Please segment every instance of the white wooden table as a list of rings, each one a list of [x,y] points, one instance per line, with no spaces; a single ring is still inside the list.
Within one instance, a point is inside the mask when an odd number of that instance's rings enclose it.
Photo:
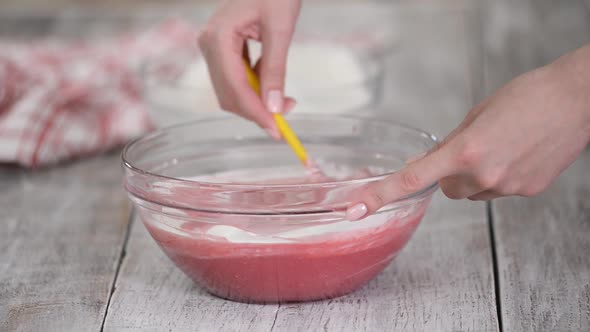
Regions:
[[[41,171],[30,172],[7,166],[0,167],[0,331],[321,331],[590,331],[590,150],[586,150],[579,160],[545,193],[533,199],[507,198],[488,203],[448,200],[438,192],[419,230],[401,255],[376,279],[357,292],[337,299],[301,304],[255,305],[231,302],[211,296],[198,287],[174,267],[133,217],[122,188],[118,153],[114,153]],[[399,3],[372,2],[392,19],[403,35],[403,47],[389,60],[385,104],[391,117],[443,136],[455,126],[474,103],[517,74],[549,62],[562,53],[590,42],[590,2],[579,0],[468,1],[452,0]],[[166,10],[136,11],[133,15],[71,10],[52,13],[0,13],[0,36],[96,34],[133,25],[137,20],[154,21]],[[205,18],[209,11],[198,8],[181,10],[196,19]],[[337,10],[359,13],[357,5],[338,5]],[[114,17],[117,24],[103,24]]]

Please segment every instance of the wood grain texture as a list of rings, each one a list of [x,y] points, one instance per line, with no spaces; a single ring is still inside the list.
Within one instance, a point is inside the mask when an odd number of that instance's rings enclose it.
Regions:
[[[0,168],[0,273],[0,331],[76,331],[99,330],[102,323],[127,229],[128,209],[120,183],[119,157],[116,153],[52,169],[29,173],[16,169]]]
[[[128,207],[120,181],[121,177],[118,154],[114,153],[80,162],[64,165],[48,170],[29,172],[2,166],[0,170],[0,285],[0,331],[66,331],[99,330],[103,320],[127,230]],[[26,39],[55,36],[56,17],[37,12],[22,13],[14,16],[2,11],[0,15],[0,38]]]
[[[258,306],[231,302],[215,298],[196,286],[170,262],[151,239],[140,222],[134,225],[105,324],[105,331],[144,330],[185,330],[208,331],[218,330],[335,331],[422,331],[426,330],[461,331],[498,331],[493,283],[492,260],[485,205],[480,203],[450,201],[438,193],[426,218],[409,245],[386,271],[364,288],[355,293],[338,299],[308,303]],[[389,59],[385,110],[391,118],[433,131],[442,137],[458,124],[471,105],[473,97],[469,88],[470,78],[463,8],[455,2],[438,4],[383,7],[400,23],[408,41],[401,51]]]
[[[399,46],[390,56],[388,62],[388,70],[384,95],[385,112],[393,119],[424,129],[442,138],[458,125],[473,103],[473,82],[475,73],[471,70],[470,63],[474,46],[478,47],[475,41],[466,32],[465,20],[468,12],[472,10],[470,2],[454,1],[429,1],[422,3],[406,3],[393,10],[391,19],[398,23],[393,27],[399,30],[400,39]]]
[[[206,21],[207,17],[212,13],[215,7],[212,3],[196,6],[192,6],[177,4],[173,6],[148,6],[132,9],[118,8],[118,11],[112,7],[96,8],[90,10],[84,7],[74,7],[62,9],[58,15],[54,29],[54,34],[62,38],[90,40],[94,38],[103,38],[111,36],[119,36],[123,33],[136,32],[143,32],[156,26],[167,19],[181,19],[198,24]]]
[[[0,38],[14,40],[31,39],[29,38],[36,37],[47,36],[52,32],[55,24],[55,17],[47,15],[43,13],[26,13],[28,14],[21,13],[14,15],[0,10]]]
[[[588,174],[590,167],[590,153],[586,152],[573,166],[569,168],[547,192],[533,199],[517,198],[508,198],[497,201],[494,210],[496,241],[500,279],[500,289],[503,324],[506,331],[586,331],[590,329],[590,241],[590,178]]]
[[[462,330],[497,330],[489,237],[483,204],[447,201],[439,193],[418,232],[404,251],[386,271],[359,292],[338,299],[303,304],[249,305],[230,302],[212,297],[190,282],[160,251],[140,224],[134,227],[105,322],[105,330],[276,330],[280,331],[335,330]],[[8,168],[0,168],[0,330],[100,330],[124,239],[127,222],[117,156],[107,156],[34,174]],[[563,53],[590,41],[589,1],[576,0],[548,1],[430,1],[406,4],[385,9],[403,36],[400,49],[390,57],[384,107],[392,118],[426,129],[442,137],[454,127],[474,102],[522,72],[550,62]],[[587,253],[590,248],[590,176],[590,158],[587,151],[545,194],[533,199],[500,199],[494,207],[496,239],[503,324],[506,331],[537,330],[588,330],[590,325],[590,264]],[[54,18],[35,14],[20,19],[0,12],[0,36],[21,38],[53,31],[61,37],[100,36],[158,20],[162,16],[177,14],[180,9],[137,11],[132,19],[124,15],[105,18],[103,11],[71,9],[57,11],[60,23],[55,25]],[[209,11],[181,10],[185,17],[204,18]],[[469,8],[473,3],[481,7],[473,14]]]
[[[532,199],[516,198],[505,198],[495,202],[493,212],[499,276],[502,322],[505,331],[590,331],[590,204],[590,159],[588,148],[575,164],[566,171],[546,193]],[[572,0],[556,2],[545,1],[502,1],[486,2],[482,9],[488,15],[482,15],[484,31],[486,91],[490,93],[516,75],[551,62],[557,57],[590,41],[590,15],[584,2]]]
[[[535,1],[531,0],[513,1],[501,0],[492,2],[482,1],[480,16],[482,27],[482,40],[484,44],[485,58],[484,64],[486,91],[490,93],[520,74],[551,62],[563,54],[582,46],[590,41],[590,14],[582,0],[567,0],[556,2],[548,0]]]
[[[326,301],[297,304],[281,304],[274,327],[278,331],[487,331],[497,331],[497,326],[489,236],[487,232],[484,203],[468,203],[448,200],[439,192],[434,199],[425,219],[410,243],[384,272],[362,289],[348,296]]]
[[[259,305],[238,303],[214,297],[196,285],[178,269],[174,265],[165,255],[151,238],[140,220],[135,220],[127,248],[113,295],[104,328],[105,331],[169,331],[267,331],[271,329],[277,309],[277,305]]]

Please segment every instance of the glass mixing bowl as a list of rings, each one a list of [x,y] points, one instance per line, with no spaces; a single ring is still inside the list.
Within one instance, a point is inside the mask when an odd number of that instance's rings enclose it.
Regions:
[[[320,29],[312,28],[317,25],[302,24],[297,30],[290,48],[287,66],[285,94],[297,99],[297,113],[341,113],[363,107],[379,105],[381,98],[386,61],[397,45],[391,31],[384,26],[342,25],[330,32],[322,25]],[[148,59],[140,69],[143,95],[148,105],[151,117],[158,128],[207,117],[220,108],[209,76],[207,66],[195,44],[183,50],[177,50],[171,54],[162,54]],[[252,59],[259,59],[261,49],[260,43],[250,42],[249,52]]]
[[[287,144],[269,139],[256,125],[236,117],[225,117],[203,120],[159,130],[129,144],[122,154],[125,175],[125,186],[140,218],[153,238],[173,262],[192,279],[212,293],[224,298],[247,302],[273,302],[304,301],[339,296],[355,290],[373,278],[388,265],[409,240],[424,215],[432,195],[437,187],[436,183],[421,191],[400,199],[361,221],[351,222],[346,220],[344,211],[355,199],[362,187],[402,168],[408,161],[433,147],[437,140],[430,134],[371,116],[321,115],[298,114],[289,117],[290,123],[312,157],[330,179],[310,180]]]

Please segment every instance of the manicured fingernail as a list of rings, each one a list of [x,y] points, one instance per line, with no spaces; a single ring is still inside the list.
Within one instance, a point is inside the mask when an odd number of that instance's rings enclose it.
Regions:
[[[278,141],[281,139],[281,136],[277,129],[264,128],[264,129],[267,133],[269,136]]]
[[[360,203],[346,210],[346,219],[350,221],[355,221],[360,219],[366,215],[368,211],[368,209],[366,205],[362,203]]]
[[[284,116],[285,115],[292,111],[295,106],[297,105],[297,101],[293,99],[290,99],[290,102],[286,103],[289,104],[283,111]]]
[[[281,91],[279,90],[272,90],[268,92],[266,101],[266,105],[269,112],[274,113],[282,113],[283,107],[283,95]]]

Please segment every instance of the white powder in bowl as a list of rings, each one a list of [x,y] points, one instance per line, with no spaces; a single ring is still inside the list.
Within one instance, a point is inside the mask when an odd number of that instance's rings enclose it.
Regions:
[[[339,112],[346,111],[355,106],[363,106],[369,102],[370,96],[367,86],[364,84],[368,73],[366,68],[352,49],[343,45],[332,43],[310,41],[306,42],[295,43],[290,47],[286,77],[286,95],[293,97],[298,100],[298,112]],[[257,60],[261,53],[260,43],[251,43],[250,50],[252,57]]]
[[[223,238],[225,240],[232,243],[292,243],[304,240],[310,237],[318,237],[332,235],[354,236],[358,231],[366,230],[380,226],[386,223],[386,216],[380,215],[376,215],[367,218],[361,222],[342,221],[319,225],[304,225],[296,229],[284,232],[272,233],[255,233],[234,226],[224,225],[217,225],[210,227],[207,231],[207,235]]]
[[[233,225],[223,225],[223,217],[217,222],[222,224],[203,228],[206,235],[234,243],[291,243],[301,241],[311,237],[336,235],[353,236],[359,231],[366,230],[380,226],[387,222],[387,215],[374,215],[360,222],[351,222],[346,220],[316,224],[303,223],[299,225],[282,225],[278,223],[270,224],[250,222],[246,220],[241,221],[242,227],[238,226],[234,220]],[[234,170],[205,175],[184,178],[188,180],[221,183],[242,183],[246,179],[251,183],[266,183],[271,182],[286,183],[277,180],[283,178],[286,182],[298,178],[301,184],[307,181],[304,169],[300,165],[259,169]],[[337,179],[345,179],[355,175],[355,169],[343,167],[329,163],[321,163],[323,171]],[[289,174],[289,178],[285,179],[286,174]]]
[[[333,43],[310,41],[293,43],[289,52],[286,80],[286,95],[295,98],[298,102],[295,112],[308,113],[339,113],[367,105],[371,100],[373,91],[366,82],[369,77],[368,72],[374,64],[364,64],[350,47]],[[153,116],[159,125],[186,120],[199,114],[215,112],[219,109],[217,101],[208,73],[207,66],[203,59],[199,59],[189,65],[178,81],[178,87],[153,86],[152,91],[148,91],[148,99],[153,102],[152,108]],[[259,58],[260,52],[260,43],[250,43],[250,54],[253,59]]]

